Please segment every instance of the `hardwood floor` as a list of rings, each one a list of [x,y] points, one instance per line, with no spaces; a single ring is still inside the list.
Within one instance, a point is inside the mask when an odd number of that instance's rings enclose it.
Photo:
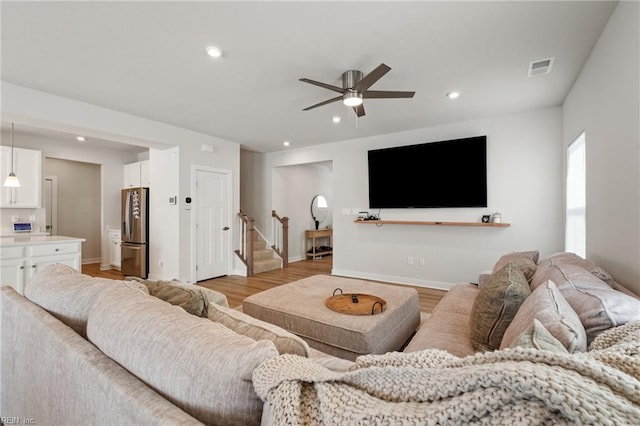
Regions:
[[[318,274],[331,275],[332,263],[332,256],[326,256],[321,259],[313,260],[306,260],[290,263],[288,269],[280,269],[261,273],[253,277],[233,276],[226,276],[202,281],[197,284],[220,292],[225,294],[231,307],[239,306],[245,298],[253,294],[287,283]],[[430,313],[447,291],[411,286],[418,291],[421,311]],[[124,277],[119,271],[111,270],[101,271],[98,264],[83,265],[83,273],[88,275],[116,279],[123,279]]]

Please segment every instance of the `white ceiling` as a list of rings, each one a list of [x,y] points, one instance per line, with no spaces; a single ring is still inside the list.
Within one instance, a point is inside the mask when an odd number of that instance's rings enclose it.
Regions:
[[[241,143],[243,147],[262,152],[284,149],[281,142],[289,140],[291,148],[432,126],[440,124],[561,104],[615,7],[617,2],[578,1],[458,2],[413,1],[231,2],[145,2],[19,2],[1,1],[1,68],[3,81],[102,106]],[[415,90],[414,99],[365,99],[366,116],[356,120],[353,112],[339,102],[305,112],[301,109],[335,96],[334,92],[297,81],[304,77],[340,86],[340,73],[353,68],[367,73],[383,62],[393,69],[370,89],[375,90]],[[555,56],[553,71],[549,75],[527,78],[528,62]],[[204,54],[207,45],[221,46],[225,55],[216,61]],[[462,96],[453,102],[444,95],[458,89]],[[332,116],[342,116],[342,123],[332,124]]]

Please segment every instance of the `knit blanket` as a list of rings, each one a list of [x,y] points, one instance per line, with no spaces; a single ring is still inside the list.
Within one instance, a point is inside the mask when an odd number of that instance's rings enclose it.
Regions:
[[[561,354],[535,349],[515,349],[481,353],[463,358],[456,357],[440,350],[360,356],[351,371],[339,373],[331,371],[306,358],[293,355],[282,355],[264,362],[252,373],[255,391],[270,406],[272,422],[277,425],[462,424],[507,424],[511,425],[562,424],[640,425],[640,322],[633,322],[604,332],[594,340],[588,352],[577,354]]]

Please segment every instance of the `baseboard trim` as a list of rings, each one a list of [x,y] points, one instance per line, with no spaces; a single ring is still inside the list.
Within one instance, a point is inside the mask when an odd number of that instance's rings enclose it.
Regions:
[[[332,275],[355,278],[387,282],[397,284],[401,284],[447,291],[452,288],[455,284],[449,283],[426,280],[422,280],[406,277],[394,276],[390,275],[374,274],[357,271],[332,268]]]

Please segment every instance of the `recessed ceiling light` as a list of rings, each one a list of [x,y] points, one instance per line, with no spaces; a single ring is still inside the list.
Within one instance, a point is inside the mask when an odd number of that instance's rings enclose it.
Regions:
[[[283,144],[283,146],[287,147],[290,146],[290,142],[288,141],[284,141]]]
[[[332,122],[335,123],[340,123],[341,121],[341,117],[337,116],[333,116],[335,117],[332,117]]]
[[[206,52],[209,56],[214,58],[218,58],[222,56],[222,50],[219,48],[215,46],[210,46],[206,48]]]
[[[86,140],[87,139],[83,136],[77,136],[76,139],[78,142],[85,142]]]
[[[450,99],[455,99],[459,97],[460,96],[460,92],[456,91],[453,91],[446,94],[446,96]]]

